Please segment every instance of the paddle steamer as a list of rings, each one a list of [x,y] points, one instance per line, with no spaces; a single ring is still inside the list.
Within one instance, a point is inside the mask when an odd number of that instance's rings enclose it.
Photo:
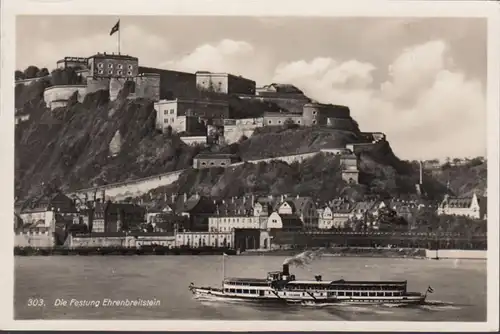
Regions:
[[[223,278],[222,288],[206,287],[196,287],[192,282],[188,288],[197,298],[234,299],[257,302],[311,303],[349,303],[362,304],[366,303],[391,304],[420,304],[424,303],[428,292],[434,292],[430,286],[425,293],[407,292],[407,281],[361,281],[333,280],[323,280],[320,275],[315,276],[315,280],[297,280],[294,275],[289,273],[289,265],[284,263],[282,271],[269,272],[266,279],[250,278]]]

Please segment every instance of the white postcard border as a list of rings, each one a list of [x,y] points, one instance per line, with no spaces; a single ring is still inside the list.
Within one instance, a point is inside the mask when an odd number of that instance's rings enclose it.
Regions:
[[[210,330],[255,331],[289,330],[358,331],[481,331],[498,330],[498,301],[499,249],[498,230],[499,214],[499,115],[500,76],[499,3],[487,1],[354,1],[310,0],[306,1],[290,0],[261,0],[257,1],[239,0],[222,1],[178,0],[2,0],[1,13],[1,105],[0,114],[2,139],[0,146],[3,162],[0,166],[2,191],[0,197],[0,217],[3,240],[0,244],[3,267],[0,282],[2,289],[0,324],[3,330],[146,330],[167,330],[190,331]],[[488,322],[420,322],[270,321],[173,321],[167,320],[141,321],[47,320],[13,321],[14,266],[12,228],[14,158],[13,149],[14,127],[14,86],[12,81],[15,68],[15,16],[21,14],[46,15],[159,15],[227,15],[250,16],[324,16],[391,17],[483,17],[488,19],[488,85],[487,89],[488,127],[488,271],[487,288]]]

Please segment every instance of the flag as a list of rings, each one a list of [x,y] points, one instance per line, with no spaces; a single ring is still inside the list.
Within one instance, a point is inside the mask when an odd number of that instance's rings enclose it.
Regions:
[[[428,293],[433,293],[434,292],[433,288],[429,286],[427,290]]]
[[[118,20],[116,24],[113,27],[110,32],[110,36],[114,34],[115,32],[119,31],[120,27],[120,20]]]

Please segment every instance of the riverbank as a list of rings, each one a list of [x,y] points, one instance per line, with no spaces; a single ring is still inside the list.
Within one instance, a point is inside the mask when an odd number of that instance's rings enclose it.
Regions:
[[[324,249],[321,256],[326,257],[360,257],[383,258],[401,258],[424,259],[469,259],[486,260],[487,256],[487,250],[438,250],[434,250],[410,248],[382,248],[358,247],[334,247]],[[290,257],[298,254],[304,251],[295,249],[278,249],[274,250],[250,250],[239,254],[245,256],[286,256]]]
[[[14,256],[50,256],[54,255],[61,256],[67,255],[90,256],[126,255],[130,256],[135,255],[218,255],[226,254],[229,255],[252,256],[279,256],[292,257],[304,251],[303,249],[250,250],[237,254],[236,250],[224,248],[189,248],[185,247],[179,248],[171,248],[160,246],[154,247],[128,248],[109,247],[91,248],[86,247],[69,249],[60,247],[50,248],[14,247]],[[334,247],[321,250],[321,256],[326,257],[348,257],[383,258],[441,259],[466,259],[487,260],[487,250],[435,250],[408,248],[381,248],[357,247]]]
[[[67,249],[69,248],[43,248],[21,247],[14,247],[14,256],[36,256],[69,255],[89,256],[98,255],[106,256],[109,255],[177,255],[220,255],[224,254],[231,255],[236,255],[236,251],[228,248],[189,248],[185,247],[179,248],[171,248],[159,246],[153,247],[130,248],[120,247],[102,247],[94,248],[86,247]]]

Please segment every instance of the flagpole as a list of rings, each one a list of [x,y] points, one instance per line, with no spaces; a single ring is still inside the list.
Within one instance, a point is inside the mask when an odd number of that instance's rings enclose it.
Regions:
[[[121,42],[121,19],[119,19],[118,36],[118,55],[121,55],[121,44],[120,46]]]

